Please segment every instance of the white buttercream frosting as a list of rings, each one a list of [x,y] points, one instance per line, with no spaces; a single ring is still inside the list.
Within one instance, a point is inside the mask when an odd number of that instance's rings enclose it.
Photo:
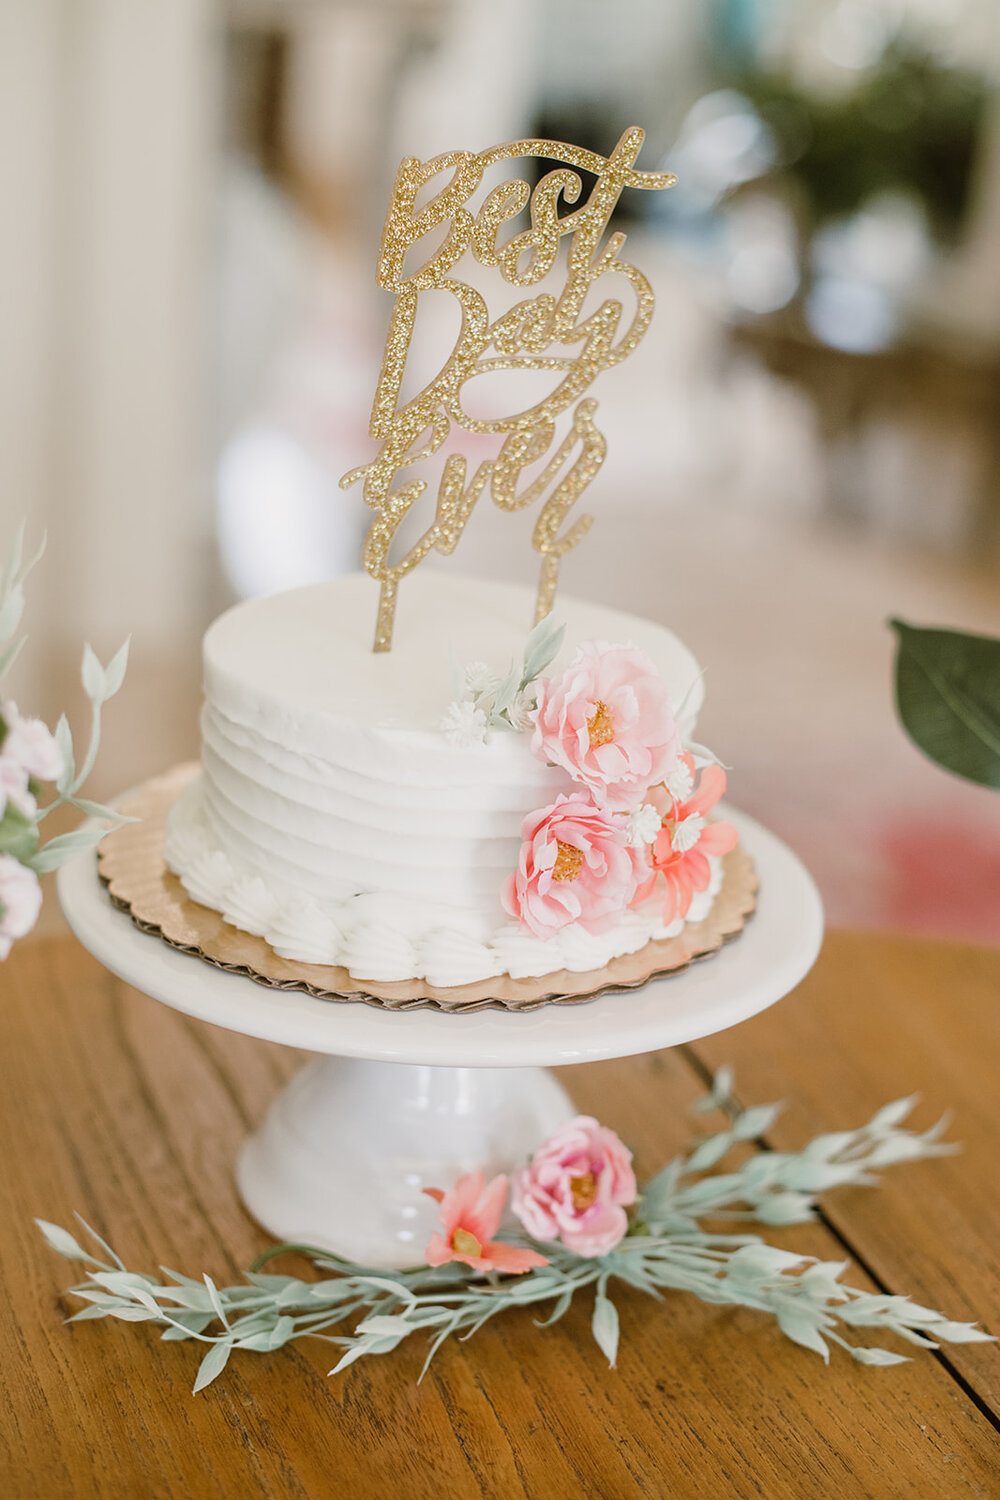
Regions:
[[[525,978],[564,969],[587,971],[677,930],[663,928],[655,895],[606,933],[590,934],[572,925],[548,940],[537,939],[509,919],[500,907],[500,887],[517,864],[522,819],[571,787],[563,773],[532,756],[529,734],[495,729],[484,744],[452,745],[438,727],[451,695],[450,662],[475,660],[497,675],[521,655],[532,618],[532,590],[425,572],[401,584],[393,650],[376,656],[369,648],[377,589],[363,574],[238,605],[218,619],[205,635],[202,774],[183,795],[169,817],[164,857],[194,899],[217,910],[236,927],[264,937],[283,957],[311,963],[344,965],[356,979],[374,982],[419,978],[446,988],[506,973]],[[680,732],[689,738],[703,694],[697,664],[675,635],[649,621],[562,597],[556,611],[567,626],[566,645],[550,671],[563,667],[584,639],[632,641],[652,656],[675,703],[685,703]],[[696,899],[688,920],[705,916],[722,874],[713,860],[713,889]]]

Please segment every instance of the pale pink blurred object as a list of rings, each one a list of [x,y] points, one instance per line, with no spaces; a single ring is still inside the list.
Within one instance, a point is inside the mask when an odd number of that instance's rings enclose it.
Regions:
[[[547,1259],[535,1251],[492,1240],[500,1224],[507,1193],[508,1179],[502,1173],[485,1186],[483,1171],[478,1170],[460,1177],[451,1193],[431,1187],[423,1190],[440,1204],[440,1217],[444,1234],[434,1231],[426,1249],[426,1263],[434,1267],[458,1260],[479,1272],[493,1270],[517,1274],[548,1264]]]
[[[37,809],[37,803],[29,788],[29,775],[24,766],[7,755],[0,753],[0,818],[4,815],[8,803],[26,818],[32,820]]]
[[[2,741],[2,756],[20,766],[30,776],[46,782],[55,782],[63,771],[63,758],[53,735],[41,720],[21,716],[14,701],[8,700],[3,703],[0,714],[7,729]]]
[[[630,843],[627,819],[597,807],[588,794],[560,795],[554,804],[528,816],[522,825],[522,844],[517,871],[506,882],[500,895],[504,909],[537,937],[547,938],[575,921],[592,933],[604,930],[627,911],[639,883],[649,874],[645,852]]]
[[[580,1256],[591,1257],[608,1253],[625,1235],[629,1224],[625,1209],[636,1201],[637,1185],[631,1165],[632,1155],[618,1136],[591,1116],[578,1116],[556,1131],[536,1152],[528,1166],[512,1174],[512,1209],[532,1237],[544,1241],[557,1239]]]
[[[0,961],[8,956],[14,940],[23,937],[35,925],[43,901],[38,877],[28,868],[10,855],[0,853]]]
[[[735,847],[738,838],[735,828],[727,822],[705,822],[706,816],[726,792],[726,773],[719,764],[708,765],[696,776],[693,758],[685,753],[681,758],[681,772],[687,771],[685,788],[676,787],[674,796],[664,787],[654,788],[649,797],[661,815],[661,829],[650,849],[652,875],[636,892],[632,905],[638,905],[655,891],[662,896],[662,920],[667,925],[687,915],[695,894],[706,891],[711,881],[710,856],[721,856]]]
[[[569,668],[539,682],[532,749],[539,758],[563,768],[575,781],[589,788],[598,803],[629,812],[643,801],[647,787],[666,778],[676,764],[682,747],[665,685],[648,654],[634,646],[591,642],[582,644]]]

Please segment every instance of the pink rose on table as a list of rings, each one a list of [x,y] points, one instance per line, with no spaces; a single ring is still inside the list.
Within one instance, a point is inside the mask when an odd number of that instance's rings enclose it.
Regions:
[[[47,782],[57,781],[63,769],[63,758],[54,737],[42,721],[38,719],[22,717],[13,701],[9,700],[3,703],[0,713],[5,729],[0,746],[3,758],[21,767],[28,775]]]
[[[552,805],[528,816],[522,826],[522,844],[517,871],[508,879],[500,895],[504,909],[537,937],[548,938],[570,923],[579,922],[588,932],[601,932],[627,910],[639,883],[649,874],[645,852],[630,845],[627,819],[597,807],[588,795],[560,795]]]
[[[0,854],[0,960],[7,958],[14,940],[23,936],[34,926],[40,910],[42,899],[40,884],[34,872],[9,855]]]
[[[564,769],[574,780],[588,787],[598,802],[618,810],[631,810],[640,804],[648,787],[668,776],[680,753],[681,744],[664,683],[648,655],[636,646],[591,642],[581,645],[572,664],[563,672],[539,682],[532,749],[537,756]]]
[[[555,1132],[534,1155],[529,1165],[512,1174],[512,1209],[531,1236],[542,1241],[561,1239],[564,1245],[583,1257],[599,1256],[608,1252],[624,1237],[629,1223],[624,1209],[636,1201],[637,1185],[631,1165],[632,1155],[616,1134],[590,1116],[578,1116]]]
[[[517,1247],[491,1239],[500,1224],[509,1184],[505,1175],[498,1175],[485,1187],[483,1171],[477,1170],[459,1178],[455,1187],[449,1194],[433,1187],[423,1190],[439,1203],[443,1234],[434,1231],[426,1249],[426,1262],[433,1268],[457,1260],[479,1271],[493,1270],[518,1274],[548,1263],[547,1259],[533,1250]]]

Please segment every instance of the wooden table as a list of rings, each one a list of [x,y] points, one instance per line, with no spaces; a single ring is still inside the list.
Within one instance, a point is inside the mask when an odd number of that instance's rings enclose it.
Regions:
[[[584,1306],[542,1334],[518,1313],[441,1352],[421,1386],[417,1343],[329,1380],[329,1346],[305,1343],[271,1355],[237,1354],[209,1392],[190,1397],[197,1355],[189,1345],[162,1344],[148,1327],[102,1322],[65,1327],[60,1296],[74,1269],[41,1245],[32,1215],[68,1224],[76,1208],[137,1268],[163,1263],[232,1280],[266,1243],[236,1198],[230,1166],[240,1138],[300,1061],[289,1051],[195,1023],[135,993],[100,969],[71,939],[25,941],[0,970],[0,1252],[6,1307],[0,1325],[0,1493],[9,1500],[319,1497],[632,1497],[915,1497],[1000,1496],[1000,1351],[993,1345],[950,1346],[893,1369],[862,1368],[835,1351],[829,1370],[750,1311],[709,1308],[676,1294],[662,1306],[619,1288],[624,1352],[611,1373],[591,1340]],[[634,1143],[641,1174],[655,1169],[684,1142],[687,1108],[718,1064],[732,1062],[743,1101],[788,1101],[769,1144],[788,1149],[815,1132],[861,1124],[883,1101],[919,1090],[921,1125],[951,1106],[963,1155],[890,1169],[880,1190],[849,1189],[830,1195],[823,1223],[772,1235],[774,1240],[828,1258],[853,1258],[852,1276],[1000,1329],[1000,1206],[997,1189],[1000,1100],[1000,952],[887,936],[831,934],[816,972],[782,1005],[731,1032],[677,1051],[565,1070],[572,1096]]]

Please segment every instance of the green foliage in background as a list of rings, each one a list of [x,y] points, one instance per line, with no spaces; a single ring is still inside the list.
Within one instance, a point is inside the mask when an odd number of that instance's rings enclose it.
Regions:
[[[975,73],[945,64],[914,43],[900,40],[888,47],[877,65],[863,73],[855,89],[832,95],[811,92],[789,78],[747,69],[731,81],[752,103],[773,132],[778,147],[779,168],[798,185],[813,228],[827,220],[853,214],[872,196],[884,192],[910,192],[921,200],[933,230],[943,240],[953,240],[962,228],[987,93],[986,82]]]

